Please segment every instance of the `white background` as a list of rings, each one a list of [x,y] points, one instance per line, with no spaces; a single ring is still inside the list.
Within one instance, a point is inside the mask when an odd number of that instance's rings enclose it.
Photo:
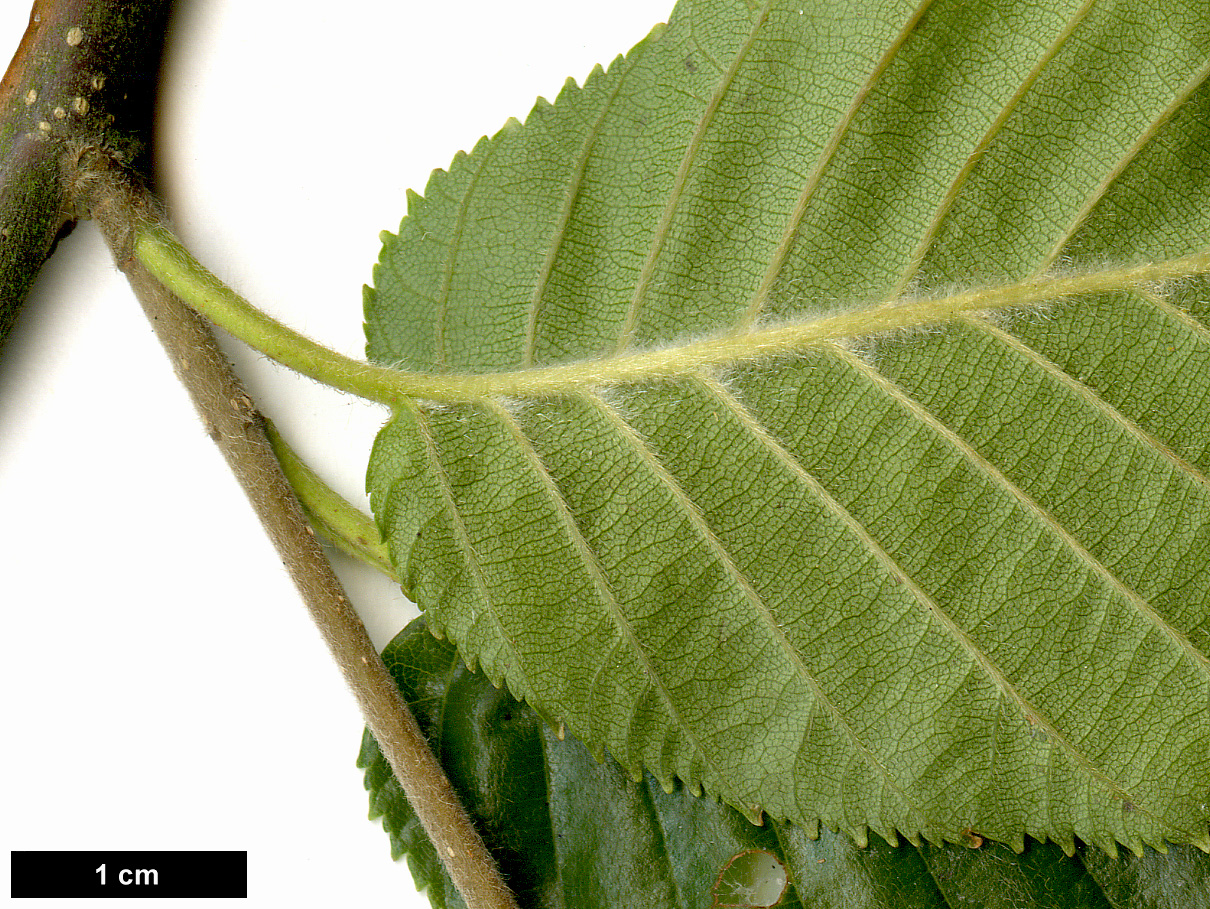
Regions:
[[[0,670],[3,674],[2,827],[7,849],[248,850],[250,900],[255,906],[338,905],[349,899],[401,907],[422,906],[403,861],[393,866],[380,824],[366,820],[368,799],[354,763],[362,726],[357,710],[235,483],[203,431],[92,225],[83,224],[63,243],[43,273],[0,357]],[[160,156],[168,201],[179,233],[204,263],[261,307],[346,354],[362,355],[361,292],[379,252],[379,230],[397,230],[409,186],[421,192],[430,172],[513,116],[524,119],[538,94],[553,99],[567,75],[582,81],[593,65],[626,50],[669,13],[672,0],[616,0],[606,5],[547,0],[423,5],[375,0],[298,4],[269,0],[193,0],[176,26],[162,103]],[[299,451],[345,496],[362,504],[365,460],[384,411],[286,374],[233,342],[226,345],[257,401]],[[390,583],[340,558],[336,564],[380,648],[415,613]],[[0,2],[0,56],[7,60],[25,28],[29,10],[18,0]]]

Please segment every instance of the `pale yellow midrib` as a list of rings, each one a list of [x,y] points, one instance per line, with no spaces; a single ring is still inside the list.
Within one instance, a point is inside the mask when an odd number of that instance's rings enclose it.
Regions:
[[[388,369],[378,370],[384,390],[403,396],[446,402],[472,402],[488,397],[538,398],[629,382],[671,378],[704,369],[725,368],[747,362],[798,355],[821,343],[941,325],[968,313],[990,312],[1046,305],[1082,295],[1129,291],[1210,272],[1210,249],[1180,259],[1059,276],[1032,277],[1016,283],[959,292],[946,297],[897,301],[842,311],[808,320],[764,327],[741,335],[722,335],[686,343],[597,359],[510,372],[436,375]]]

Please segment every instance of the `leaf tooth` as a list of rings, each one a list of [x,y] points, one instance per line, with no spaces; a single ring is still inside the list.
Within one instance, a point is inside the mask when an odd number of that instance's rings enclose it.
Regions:
[[[1143,856],[1145,851],[1145,843],[1141,837],[1136,834],[1129,836],[1121,836],[1117,837],[1117,842],[1131,851],[1137,857]],[[1167,844],[1162,840],[1152,844],[1160,852],[1167,853]],[[1113,841],[1114,837],[1097,837],[1092,840],[1100,845],[1099,840],[1108,839]]]
[[[914,845],[922,841],[922,833],[919,827],[897,827],[892,823],[888,824],[885,817],[881,815],[873,819],[876,823],[863,825],[864,831],[863,835],[868,843],[870,831],[884,840],[890,845],[898,847],[900,836]]]
[[[515,683],[509,679],[506,674],[504,681],[509,695],[515,700],[524,704],[537,715],[540,720],[558,734],[561,730],[565,735],[566,731],[562,720],[558,720],[551,712],[537,707],[524,697],[515,693]],[[560,736],[560,742],[564,738]]]
[[[428,197],[433,195],[439,188],[441,183],[449,176],[458,172],[467,163],[469,156],[464,150],[458,150],[453,156],[449,165],[445,168],[435,168],[431,171],[423,192],[418,193],[411,189],[407,191],[408,212],[407,217],[415,217],[417,212],[413,210],[413,206],[419,208],[425,203]]]
[[[868,847],[869,843],[869,827],[863,823],[859,825],[845,828],[845,831],[859,849],[864,849]]]
[[[575,103],[569,99],[581,91],[575,80],[569,77],[565,81],[558,94],[553,105],[540,96],[538,102],[547,104],[552,107],[562,104]],[[585,79],[585,88],[588,83],[603,72],[600,64],[596,64]],[[537,110],[538,104],[535,104],[535,107],[530,116]]]
[[[760,805],[753,803],[733,805],[753,826],[764,826],[764,810]]]
[[[1061,848],[1067,857],[1073,856],[1076,848],[1074,830],[1059,830],[1051,832],[1051,838],[1053,842]]]
[[[1097,835],[1088,841],[1114,860],[1119,859],[1121,850],[1120,845],[1114,837]]]
[[[1081,834],[1081,839],[1092,844],[1108,856],[1117,856],[1120,848],[1124,848],[1136,857],[1140,857],[1146,850],[1146,846],[1143,842],[1141,836],[1130,836],[1124,833],[1108,834],[1101,830],[1094,832],[1089,831]],[[1168,847],[1161,840],[1156,846],[1158,851],[1168,851]]]
[[[481,136],[469,155],[465,150],[458,150],[453,156],[449,165],[445,168],[435,168],[431,171],[423,193],[418,193],[410,188],[406,190],[407,212],[405,219],[417,216],[418,212],[427,202],[427,198],[440,190],[441,185],[446,178],[456,174],[466,166],[472,155],[481,154],[483,150],[491,140],[486,136]]]
[[[1022,847],[1024,847],[1024,838],[1022,838],[1021,841]],[[910,840],[912,835],[913,834],[907,834]],[[894,835],[894,830],[891,831],[892,835]],[[698,786],[699,789],[701,789],[701,786]],[[1112,839],[1111,841],[1110,839],[1111,843],[1112,845]]]
[[[477,653],[467,650],[459,645],[456,649],[458,657],[466,668],[471,672],[475,672],[480,671],[480,663]],[[497,682],[493,681],[493,685],[497,688],[501,687]],[[438,638],[438,640],[444,640],[444,635]],[[486,667],[484,671],[486,675]]]
[[[624,54],[618,54],[610,61],[607,68],[600,63],[595,63],[581,84],[577,84],[574,78],[567,78],[556,97],[554,106],[561,104],[570,104],[572,96],[590,88],[591,84],[616,68],[625,64],[627,59],[640,52],[644,45],[658,40],[666,30],[666,25],[659,23],[650,30],[647,36],[628,52]]]

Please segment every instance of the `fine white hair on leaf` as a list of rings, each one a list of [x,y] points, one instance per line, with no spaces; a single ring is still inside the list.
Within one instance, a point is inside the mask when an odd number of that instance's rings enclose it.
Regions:
[[[624,385],[612,385],[594,388],[589,393],[590,397],[594,398],[607,408],[617,414],[618,418],[633,427],[634,423],[634,416],[630,403],[638,397],[638,389]]]
[[[418,405],[426,417],[441,416],[453,414],[458,410],[456,405],[438,401],[426,401]]]
[[[516,420],[520,420],[533,407],[539,403],[538,399],[510,396],[500,396],[492,399],[506,414]]]
[[[728,367],[712,367],[700,370],[700,375],[722,389],[725,393],[738,401],[742,401],[742,390],[734,368]]]
[[[1008,326],[1039,314],[1069,312],[1095,298],[1124,293],[1169,310],[1175,303],[1164,295],[1179,297],[1185,284],[1202,285],[1189,276],[1210,272],[1209,251],[1166,262],[1106,266],[1063,274],[1056,269],[1042,275],[1019,277],[1012,283],[966,284],[937,282],[931,293],[920,297],[907,294],[885,301],[856,299],[843,305],[816,299],[796,314],[784,312],[760,319],[750,326],[726,326],[717,331],[666,338],[663,342],[622,348],[608,355],[491,372],[400,376],[396,395],[428,399],[428,389],[436,399],[472,401],[481,397],[551,398],[608,387],[637,389],[711,371],[771,368],[844,345],[874,359],[885,346],[940,335],[981,319]],[[384,379],[384,385],[393,390],[397,387]]]
[[[1140,285],[1140,292],[1153,295],[1154,297],[1182,310],[1187,310],[1187,306],[1181,303],[1181,298],[1188,293],[1196,293],[1207,288],[1207,275],[1189,275]]]

